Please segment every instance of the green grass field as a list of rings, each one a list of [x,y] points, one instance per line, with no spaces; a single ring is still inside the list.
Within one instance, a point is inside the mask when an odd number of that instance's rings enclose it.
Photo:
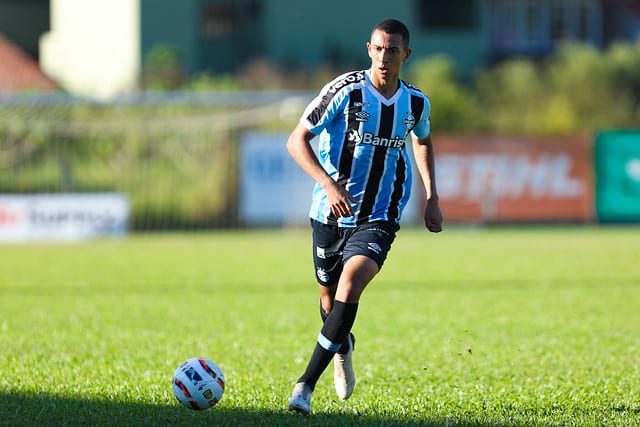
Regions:
[[[545,425],[638,425],[640,421],[640,227],[544,227],[540,228],[449,229],[436,236],[418,228],[402,228],[385,267],[363,295],[354,330],[358,340],[354,358],[358,384],[351,400],[338,402],[332,384],[332,371],[326,371],[313,394],[311,418],[286,412],[288,393],[305,366],[320,326],[317,291],[310,262],[310,233],[307,229],[135,235],[119,240],[104,240],[70,244],[0,244],[0,425],[150,425],[275,425],[397,425]],[[212,410],[196,412],[180,406],[171,393],[170,376],[181,361],[194,356],[210,357],[221,366],[228,382],[223,400]]]

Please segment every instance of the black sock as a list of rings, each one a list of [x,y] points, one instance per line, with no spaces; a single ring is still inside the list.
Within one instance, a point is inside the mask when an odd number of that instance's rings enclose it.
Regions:
[[[350,348],[349,337],[350,335],[352,338],[352,342],[355,343],[355,338],[351,332],[349,332],[349,333],[342,343],[339,350],[338,349],[337,353],[344,354],[348,353]],[[323,323],[325,322],[328,316],[328,315],[325,311],[322,306],[322,304],[320,301],[320,314]]]
[[[319,334],[318,340],[304,374],[299,378],[298,382],[304,382],[313,390],[320,376],[326,368],[341,344],[347,337],[352,326],[355,320],[358,304],[349,304],[338,301],[335,301],[333,310],[328,315]]]

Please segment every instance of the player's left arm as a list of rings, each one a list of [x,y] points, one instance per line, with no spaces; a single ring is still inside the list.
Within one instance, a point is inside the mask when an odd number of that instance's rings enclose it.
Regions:
[[[415,134],[411,133],[413,151],[417,167],[427,195],[427,201],[424,214],[424,220],[426,228],[430,231],[436,233],[442,231],[443,216],[439,204],[436,182],[435,171],[435,157],[432,139],[430,134],[423,138],[418,138]]]

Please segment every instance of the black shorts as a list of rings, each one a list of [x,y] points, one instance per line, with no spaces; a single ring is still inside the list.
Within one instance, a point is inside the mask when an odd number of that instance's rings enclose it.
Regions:
[[[327,286],[337,284],[345,262],[354,255],[363,255],[373,260],[381,269],[395,238],[396,233],[399,229],[399,225],[394,222],[379,221],[368,223],[352,228],[347,228],[324,224],[315,220],[311,219],[311,223],[313,235],[313,255],[316,280],[320,285]]]

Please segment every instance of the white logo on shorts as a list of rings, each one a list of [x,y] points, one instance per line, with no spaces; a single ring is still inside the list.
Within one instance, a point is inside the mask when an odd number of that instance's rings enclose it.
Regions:
[[[382,251],[382,249],[377,243],[373,242],[368,244],[368,249],[378,254]]]
[[[316,255],[317,257],[322,259],[326,258],[326,254],[325,249],[320,247],[316,247]]]
[[[317,276],[320,281],[324,283],[328,282],[329,278],[329,276],[327,272],[323,269],[322,268],[318,268],[317,271]]]

